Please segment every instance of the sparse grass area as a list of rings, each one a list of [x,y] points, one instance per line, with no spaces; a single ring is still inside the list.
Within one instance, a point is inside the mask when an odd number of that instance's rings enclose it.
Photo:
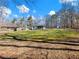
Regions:
[[[6,35],[4,35],[0,36],[1,39],[11,38],[12,37],[17,40],[37,40],[40,41],[38,40],[47,41],[59,40],[63,40],[67,39],[65,40],[70,39],[79,39],[79,32],[73,31],[75,30],[67,29],[50,29],[46,30],[39,30],[25,31],[18,31],[9,33]]]

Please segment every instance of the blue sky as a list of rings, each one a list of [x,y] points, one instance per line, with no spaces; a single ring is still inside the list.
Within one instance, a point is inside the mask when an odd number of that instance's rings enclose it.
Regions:
[[[48,14],[51,10],[54,11],[58,11],[61,7],[60,2],[59,4],[59,0],[39,0],[37,4],[39,8],[38,10],[37,8],[38,12],[40,12],[42,14]]]
[[[44,16],[50,14],[50,15],[55,14],[55,12],[59,11],[61,9],[62,5],[62,3],[69,3],[74,6],[77,6],[77,3],[74,3],[79,1],[79,0],[0,0],[0,11],[1,9],[0,14],[2,10],[4,16],[10,15],[8,16],[13,17],[22,17],[22,16],[26,17],[30,15],[37,16]],[[27,1],[28,1],[28,2],[27,3]],[[7,6],[6,7],[6,5],[7,5]],[[2,7],[1,8],[1,6],[2,6]]]
[[[34,15],[34,16],[44,16],[47,15],[50,11],[55,11],[56,12],[59,11],[61,7],[61,5],[60,3],[59,0],[33,0],[33,1],[32,0],[29,0],[30,2],[27,2],[27,3],[24,0],[14,0],[14,3],[13,0],[8,0],[7,4],[8,3],[8,8],[11,10],[11,16],[14,16],[15,17],[15,16],[25,16],[26,17],[27,15]],[[22,7],[26,7],[25,9],[28,9],[28,12],[25,12],[25,13],[20,12],[20,9],[22,5]],[[32,1],[32,2],[31,1]],[[18,8],[17,7],[18,7]]]
[[[50,11],[58,11],[61,7],[60,2],[59,4],[59,0],[38,0],[36,4],[36,7],[33,9],[35,9],[37,14],[44,15],[48,14]]]

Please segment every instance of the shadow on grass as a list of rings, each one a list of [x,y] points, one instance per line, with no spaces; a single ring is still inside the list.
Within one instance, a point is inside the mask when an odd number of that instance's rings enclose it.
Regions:
[[[35,40],[31,39],[33,40],[29,39],[31,40],[28,40],[16,39],[13,40],[22,41],[30,41],[38,43],[44,43],[55,44],[59,44],[66,45],[75,46],[79,46],[79,41],[74,39],[75,40],[67,40],[69,39],[65,40],[67,39],[63,40],[51,40],[53,41],[47,40],[42,39],[40,40],[42,41],[38,41],[41,39]]]
[[[55,44],[59,44],[66,45],[77,46],[79,46],[78,40],[77,42],[75,41],[58,41],[54,40],[56,41],[33,41],[31,42],[43,43]]]
[[[73,38],[67,38],[67,39],[47,39],[47,37],[46,38],[40,38],[40,39],[38,38],[37,40],[35,38],[27,38],[23,40],[23,39],[20,38],[17,38],[16,36],[10,36],[10,35],[6,35],[6,36],[9,36],[12,37],[14,40],[18,40],[18,41],[32,41],[32,42],[40,42],[40,43],[51,43],[51,44],[55,44],[56,43],[56,44],[61,44],[62,43],[62,44],[66,44],[66,45],[75,45],[75,44],[73,44],[73,43],[79,43],[79,39],[76,39],[76,38],[73,39]],[[30,39],[30,40],[27,39]],[[38,41],[41,40],[41,41]],[[71,44],[72,43],[72,44]],[[77,45],[78,45],[78,44]]]
[[[29,48],[33,48],[40,49],[53,50],[57,50],[70,51],[79,51],[79,49],[75,49],[67,48],[46,48],[48,47],[44,48],[46,47],[33,46],[24,46],[12,45],[0,44],[0,46],[7,47],[13,47],[22,48],[26,48],[24,47]]]

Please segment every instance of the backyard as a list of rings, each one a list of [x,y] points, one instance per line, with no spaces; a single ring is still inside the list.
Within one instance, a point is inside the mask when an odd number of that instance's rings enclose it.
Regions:
[[[53,59],[51,58],[56,59],[62,59],[60,58],[65,59],[79,59],[79,32],[77,32],[72,29],[47,29],[45,30],[36,30],[24,31],[26,30],[22,31],[17,31],[7,32],[1,35],[0,36],[0,58],[3,59]]]
[[[79,0],[0,0],[0,59],[79,59]]]

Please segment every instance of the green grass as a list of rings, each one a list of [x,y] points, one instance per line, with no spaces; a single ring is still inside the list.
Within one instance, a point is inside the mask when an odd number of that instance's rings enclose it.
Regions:
[[[76,38],[77,40],[79,37],[79,33],[74,31],[75,30],[67,29],[63,30],[65,29],[49,29],[47,30],[39,30],[25,31],[18,31],[9,33],[6,35],[0,36],[0,38],[4,39],[5,37],[5,39],[8,38],[14,37],[15,39],[20,40],[37,40],[48,41],[53,40],[51,41],[56,40],[63,40],[67,39],[65,40],[70,39]]]
[[[0,35],[0,40],[12,39],[12,37],[5,35]]]

